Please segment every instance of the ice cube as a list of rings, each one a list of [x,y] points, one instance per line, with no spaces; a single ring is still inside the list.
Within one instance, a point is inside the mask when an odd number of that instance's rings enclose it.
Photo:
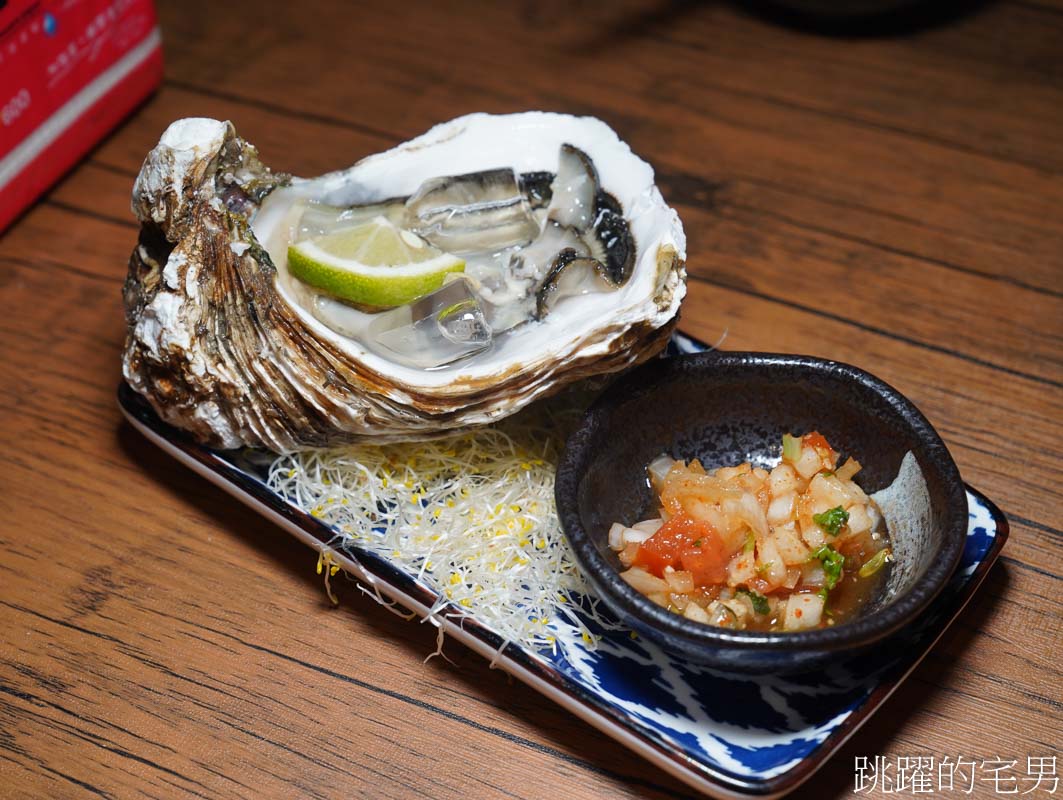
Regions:
[[[405,226],[415,231],[435,246],[448,252],[465,254],[491,252],[528,243],[539,235],[540,224],[520,186],[518,178],[512,169],[496,169],[481,172],[435,178],[425,181],[407,201]]]
[[[395,224],[404,217],[404,207],[400,201],[393,201],[345,207],[339,207],[311,201],[304,204],[297,228],[291,240],[296,242],[325,235],[364,224],[382,216]]]
[[[444,337],[456,344],[467,345],[489,344],[491,340],[491,331],[486,322],[483,309],[476,299],[460,301],[436,313],[435,318],[440,331]]]
[[[486,320],[483,305],[468,281],[458,276],[437,290],[406,305],[376,314],[367,331],[369,346],[382,355],[409,366],[424,368],[440,367],[482,351],[489,347],[492,341],[492,334]]]

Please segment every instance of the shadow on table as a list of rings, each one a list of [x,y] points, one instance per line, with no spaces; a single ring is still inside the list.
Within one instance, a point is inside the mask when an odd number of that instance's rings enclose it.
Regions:
[[[597,38],[614,46],[617,39],[667,33],[686,23],[688,17],[700,9],[710,5],[728,5],[746,14],[771,24],[811,34],[842,38],[898,37],[944,26],[976,13],[997,0],[673,0],[664,4],[628,13],[618,13]],[[706,47],[711,46],[711,41],[705,41]]]
[[[899,37],[946,26],[981,10],[996,0],[851,0],[847,2],[830,0],[730,0],[732,5],[751,15],[773,24],[807,33],[838,38],[878,38]]]
[[[200,476],[146,439],[123,420],[116,431],[119,447],[143,473],[199,509],[222,532],[231,534],[249,544],[269,558],[277,568],[283,569],[299,577],[300,581],[319,589],[320,579],[302,566],[310,562],[305,546],[264,520],[261,516]],[[263,529],[268,529],[277,535],[263,535]]]

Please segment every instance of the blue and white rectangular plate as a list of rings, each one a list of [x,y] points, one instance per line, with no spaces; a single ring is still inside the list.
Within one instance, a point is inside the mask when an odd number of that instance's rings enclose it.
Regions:
[[[968,486],[969,524],[967,544],[960,564],[949,585],[915,626],[900,632],[874,651],[805,676],[739,677],[692,666],[623,631],[608,631],[587,623],[601,638],[593,650],[580,645],[578,638],[554,655],[509,644],[467,610],[449,604],[432,614],[432,622],[485,658],[694,788],[717,798],[777,798],[803,783],[878,709],[928,652],[980,586],[1008,536],[1008,523],[998,508],[983,495]],[[335,549],[337,532],[268,487],[260,470],[228,453],[208,450],[161,421],[141,398],[123,383],[118,391],[120,407],[133,426],[168,453],[313,548],[331,552],[332,559],[355,578],[424,618],[440,602],[436,591],[379,556],[355,546]],[[670,352],[695,352],[706,348],[694,339],[676,333]]]

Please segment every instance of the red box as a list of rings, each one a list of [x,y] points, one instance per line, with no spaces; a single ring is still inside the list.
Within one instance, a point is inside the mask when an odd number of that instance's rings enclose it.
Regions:
[[[15,218],[160,84],[162,77],[162,54],[155,10],[152,0],[7,0],[0,0],[0,231],[4,230]]]

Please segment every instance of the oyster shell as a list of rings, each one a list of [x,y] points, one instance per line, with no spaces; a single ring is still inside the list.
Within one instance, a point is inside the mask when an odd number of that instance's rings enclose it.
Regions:
[[[190,118],[172,123],[147,158],[134,186],[132,207],[142,226],[124,290],[128,330],[123,356],[124,378],[168,421],[212,447],[264,446],[277,452],[364,439],[402,439],[488,423],[582,378],[624,370],[658,353],[666,343],[685,292],[685,238],[677,215],[665,204],[653,181],[653,172],[603,123],[596,119],[532,112],[505,116],[474,114],[437,126],[420,137],[342,171],[306,181],[272,173],[228,122]],[[637,247],[630,276],[621,287],[557,300],[545,317],[505,332],[484,353],[434,369],[415,368],[392,361],[315,319],[313,293],[287,273],[284,240],[295,204],[309,200],[336,206],[362,206],[410,196],[428,179],[508,167],[521,176],[522,187],[540,206],[562,144],[573,145],[593,159],[602,187],[617,202]]]

